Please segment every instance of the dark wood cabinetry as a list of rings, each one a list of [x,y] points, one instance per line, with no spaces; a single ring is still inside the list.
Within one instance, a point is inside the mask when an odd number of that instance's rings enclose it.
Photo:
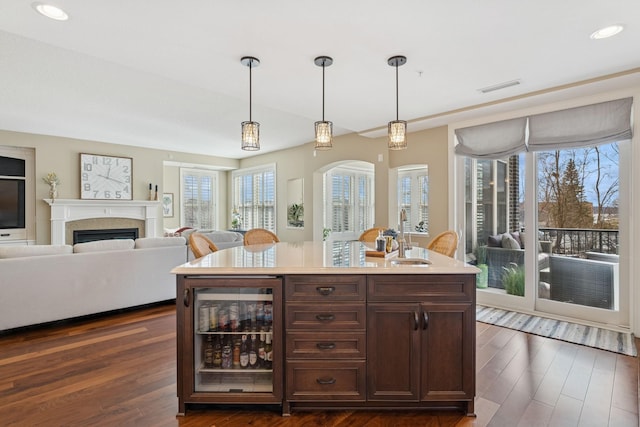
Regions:
[[[286,415],[294,408],[448,408],[457,407],[472,416],[474,409],[475,383],[475,275],[469,274],[284,274],[282,278],[244,277],[178,276],[178,377],[180,413],[190,403],[278,403]],[[250,295],[253,289],[270,289],[273,294],[273,349],[272,389],[267,392],[239,391],[232,389],[221,392],[197,390],[198,376],[208,371],[198,368],[198,336],[194,296],[201,290],[206,298],[214,299],[227,288],[237,288]]]
[[[283,412],[288,414],[291,403],[302,402],[365,402],[366,353],[366,275],[292,275],[285,278],[286,371],[286,400],[283,407]]]
[[[452,275],[430,275],[410,276],[380,275],[368,277],[367,344],[367,397],[369,401],[390,402],[394,401],[423,403],[427,406],[460,406],[470,415],[474,410],[475,380],[475,283],[472,276]]]

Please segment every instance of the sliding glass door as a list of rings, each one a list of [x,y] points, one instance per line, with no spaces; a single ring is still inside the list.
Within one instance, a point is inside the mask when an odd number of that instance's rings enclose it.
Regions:
[[[622,236],[628,228],[628,172],[624,153],[630,149],[627,142],[532,153],[523,153],[498,160],[475,159],[468,157],[459,158],[457,165],[465,170],[464,191],[464,241],[466,260],[477,265],[483,271],[478,277],[478,302],[518,310],[543,313],[617,326],[629,325],[628,305],[620,302],[629,300],[629,279],[625,275],[628,244]]]

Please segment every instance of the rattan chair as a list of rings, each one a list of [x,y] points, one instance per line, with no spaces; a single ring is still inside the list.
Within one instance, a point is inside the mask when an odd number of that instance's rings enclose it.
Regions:
[[[196,258],[200,258],[208,254],[218,251],[218,249],[214,243],[207,237],[200,233],[194,232],[189,235],[189,245],[195,257]]]
[[[439,234],[428,244],[427,248],[434,251],[450,257],[453,257],[458,245],[458,236],[456,232],[451,230],[449,230]]]
[[[265,244],[272,243],[276,243],[280,241],[276,234],[268,230],[260,228],[255,228],[247,231],[244,235],[244,245]]]
[[[378,236],[380,231],[384,232],[385,229],[381,227],[374,227],[366,230],[360,235],[358,240],[361,242],[375,242],[375,241]]]

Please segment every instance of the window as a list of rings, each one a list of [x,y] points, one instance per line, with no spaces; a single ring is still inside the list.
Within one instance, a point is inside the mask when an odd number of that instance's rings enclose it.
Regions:
[[[331,228],[333,240],[352,240],[357,238],[361,232],[373,226],[374,219],[373,180],[373,167],[368,164],[357,162],[346,165],[341,165],[326,172],[324,180],[325,220],[324,228]]]
[[[428,232],[429,212],[428,168],[425,164],[418,166],[409,166],[398,169],[397,189],[398,195],[398,219],[400,209],[405,209],[407,216],[407,220],[404,225],[405,231],[412,232]]]
[[[244,229],[263,228],[275,232],[276,230],[276,214],[275,210],[276,200],[275,188],[276,176],[275,165],[272,165],[263,167],[239,170],[232,173],[233,188],[232,201],[234,211],[239,214],[240,227]]]
[[[217,204],[217,191],[218,173],[214,171],[180,168],[181,192],[181,225],[201,229],[217,229],[217,218],[216,214]]]

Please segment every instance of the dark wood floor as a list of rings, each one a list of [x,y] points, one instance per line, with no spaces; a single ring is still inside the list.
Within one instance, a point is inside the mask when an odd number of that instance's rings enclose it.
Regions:
[[[0,335],[0,425],[37,426],[297,426],[505,426],[638,426],[638,362],[636,358],[543,338],[481,323],[477,323],[477,382],[476,419],[453,412],[373,412],[369,411],[297,412],[284,419],[277,411],[230,409],[202,409],[189,411],[187,417],[177,417],[175,333],[175,311],[172,305],[164,305],[88,321]]]

